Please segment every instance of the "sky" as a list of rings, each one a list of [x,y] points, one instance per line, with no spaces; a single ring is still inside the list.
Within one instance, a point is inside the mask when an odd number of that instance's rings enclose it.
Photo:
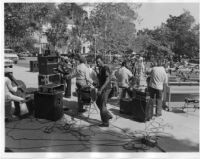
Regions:
[[[170,14],[174,16],[178,16],[183,13],[184,8],[185,9],[189,11],[190,11],[191,15],[195,18],[195,22],[198,23],[199,23],[199,4],[197,3],[142,3],[142,5],[138,10],[139,17],[143,19],[141,23],[140,24],[136,24],[136,28],[139,29],[147,28],[152,29],[157,26],[160,26],[162,22],[166,22],[166,21],[169,17]]]
[[[190,14],[195,18],[195,22],[198,23],[199,23],[199,3],[195,1],[189,2],[191,1],[182,2],[184,1],[179,1],[179,3],[174,1],[171,1],[171,3],[166,2],[152,2],[150,3],[146,2],[138,1],[135,3],[141,3],[142,5],[137,11],[139,15],[140,19],[142,19],[142,20],[139,25],[139,22],[136,22],[136,29],[142,29],[144,28],[153,29],[153,28],[161,25],[161,23],[165,23],[167,19],[168,19],[170,14],[174,16],[178,16],[184,12],[184,10],[186,10],[190,11]],[[87,3],[86,8],[83,8],[89,11],[91,11],[92,10],[94,6],[90,3]],[[135,1],[129,1],[129,3],[133,3]],[[101,1],[96,1],[97,3]],[[88,5],[90,4],[90,8]]]

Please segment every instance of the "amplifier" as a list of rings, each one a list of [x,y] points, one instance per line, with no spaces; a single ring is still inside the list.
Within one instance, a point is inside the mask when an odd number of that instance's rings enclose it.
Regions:
[[[153,117],[153,101],[149,96],[143,97],[145,96],[138,96],[140,95],[136,96],[133,100],[133,104],[134,106],[132,110],[133,114],[133,118],[135,121],[144,122],[145,122],[149,120]]]
[[[58,92],[62,92],[63,94],[65,89],[64,84],[47,84],[49,85],[44,85],[39,87],[39,92],[45,94],[52,94]]]
[[[58,63],[58,56],[40,56],[39,54],[38,59],[38,63],[42,65],[44,65]]]
[[[120,99],[120,112],[121,114],[132,115],[133,113],[133,108],[134,106],[133,99],[129,98],[124,98]]]
[[[150,92],[146,91],[135,90],[135,94],[134,98],[138,98],[138,99],[142,98],[142,100],[149,99],[150,98],[149,93]]]
[[[39,73],[42,74],[49,75],[47,74],[52,74],[56,73],[53,71],[58,68],[58,57],[56,56],[38,56],[38,61]]]
[[[39,74],[49,75],[50,74],[54,74],[55,73],[55,69],[59,68],[58,67],[58,64],[56,63],[48,64],[44,65],[39,63]]]
[[[30,61],[30,72],[38,72],[38,61]]]
[[[43,75],[39,74],[38,77],[38,81],[39,85],[43,85],[54,84],[60,84],[61,82],[61,76],[58,74]]]
[[[59,120],[63,115],[64,114],[63,109],[63,94],[61,92],[57,92],[53,94],[43,94],[39,92],[35,92],[34,94],[35,112],[35,117],[37,118],[50,120],[55,121]]]

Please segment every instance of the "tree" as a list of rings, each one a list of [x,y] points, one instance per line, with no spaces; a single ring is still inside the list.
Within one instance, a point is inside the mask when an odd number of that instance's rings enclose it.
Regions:
[[[172,43],[173,43],[172,50],[176,55],[181,56],[187,55],[188,56],[195,56],[193,55],[197,54],[197,48],[199,48],[198,42],[198,38],[195,38],[198,33],[197,29],[196,32],[191,28],[193,28],[192,25],[193,25],[195,21],[193,16],[192,15],[191,16],[189,11],[184,11],[184,13],[179,16],[174,16],[170,15],[170,16],[167,20],[166,26],[171,30],[169,41]]]
[[[43,25],[49,20],[53,12],[54,12],[55,6],[53,3],[5,3],[4,5],[5,11],[4,9],[5,17],[5,22],[4,20],[5,28],[5,44],[12,48],[18,47],[18,48],[23,45],[23,43],[30,40],[32,36],[32,33],[37,30],[41,30]]]
[[[162,23],[161,26],[156,28],[152,30],[146,29],[138,31],[137,36],[137,38],[135,42],[135,49],[139,51],[140,52],[145,52],[149,56],[153,55],[157,57],[161,57],[163,56],[167,57],[175,55],[176,56],[186,56],[190,57],[194,56],[198,57],[199,43],[199,25],[197,25],[193,26],[194,22],[194,17],[190,15],[189,11],[185,11],[179,16],[175,16],[169,15],[171,16],[167,19],[166,23]]]
[[[62,3],[60,4],[59,4],[57,9],[50,21],[51,27],[47,30],[46,34],[49,42],[55,47],[57,47],[61,48],[64,46],[68,46],[68,49],[76,52],[79,52],[80,50],[80,41],[79,39],[81,35],[81,31],[80,28],[82,17],[84,13],[84,12],[81,7],[74,3]],[[68,27],[69,25],[72,25],[71,31]]]
[[[134,41],[136,31],[134,22],[137,18],[137,14],[135,10],[134,10],[126,3],[99,3],[92,12],[90,17],[87,21],[87,24],[89,24],[89,28],[87,25],[88,33],[87,39],[89,39],[92,43],[92,49],[94,50],[95,45],[98,52],[102,52],[106,54],[110,53],[115,54],[121,54],[132,47],[133,39]],[[97,34],[98,35],[95,41],[95,35]],[[96,40],[96,45],[95,43]]]

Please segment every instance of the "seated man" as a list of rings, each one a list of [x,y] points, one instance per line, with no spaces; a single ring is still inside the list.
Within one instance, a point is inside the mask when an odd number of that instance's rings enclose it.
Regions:
[[[5,102],[8,103],[12,101],[15,101],[20,103],[24,103],[25,101],[25,99],[15,95],[13,93],[17,92],[17,88],[18,89],[22,88],[19,86],[14,87],[13,88],[12,83],[10,78],[12,77],[11,73],[12,75],[12,71],[11,68],[7,67],[5,67]],[[8,118],[12,118],[12,114],[11,112],[7,112],[8,115],[9,113]],[[11,111],[11,108],[6,108],[4,109],[7,110]],[[11,107],[11,105],[9,106],[10,107]],[[5,105],[7,106],[9,105]]]
[[[79,90],[80,90],[85,87],[90,86],[88,87],[92,87],[93,81],[90,77],[90,70],[88,66],[86,64],[86,60],[83,56],[79,56],[78,59],[79,64],[78,64],[76,69],[74,69],[74,71],[68,76],[66,77],[68,78],[72,78],[76,77],[76,84],[78,91],[78,112],[81,113],[85,112],[85,110],[83,108],[83,104],[80,100],[80,95]]]

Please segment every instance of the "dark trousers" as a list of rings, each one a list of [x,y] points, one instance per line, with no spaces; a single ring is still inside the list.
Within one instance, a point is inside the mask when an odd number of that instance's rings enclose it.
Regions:
[[[108,97],[111,91],[111,89],[106,89],[108,90],[104,90],[100,95],[98,95],[96,102],[97,105],[100,111],[100,114],[102,122],[107,124],[108,123],[110,118],[112,117],[111,113],[107,110],[106,104],[108,99]]]
[[[65,91],[65,97],[71,97],[71,79],[66,79],[65,83],[66,82],[65,84],[67,85]]]
[[[76,83],[77,89],[78,103],[78,111],[82,110],[83,108],[83,104],[80,99],[80,92],[79,92],[82,87],[83,86],[78,83]]]
[[[150,98],[154,99],[156,96],[156,115],[158,116],[162,115],[162,90],[155,89],[151,87],[149,87],[149,90]]]
[[[125,98],[132,98],[133,94],[132,96],[132,92],[129,88],[123,87],[119,87],[120,91],[120,99]]]

